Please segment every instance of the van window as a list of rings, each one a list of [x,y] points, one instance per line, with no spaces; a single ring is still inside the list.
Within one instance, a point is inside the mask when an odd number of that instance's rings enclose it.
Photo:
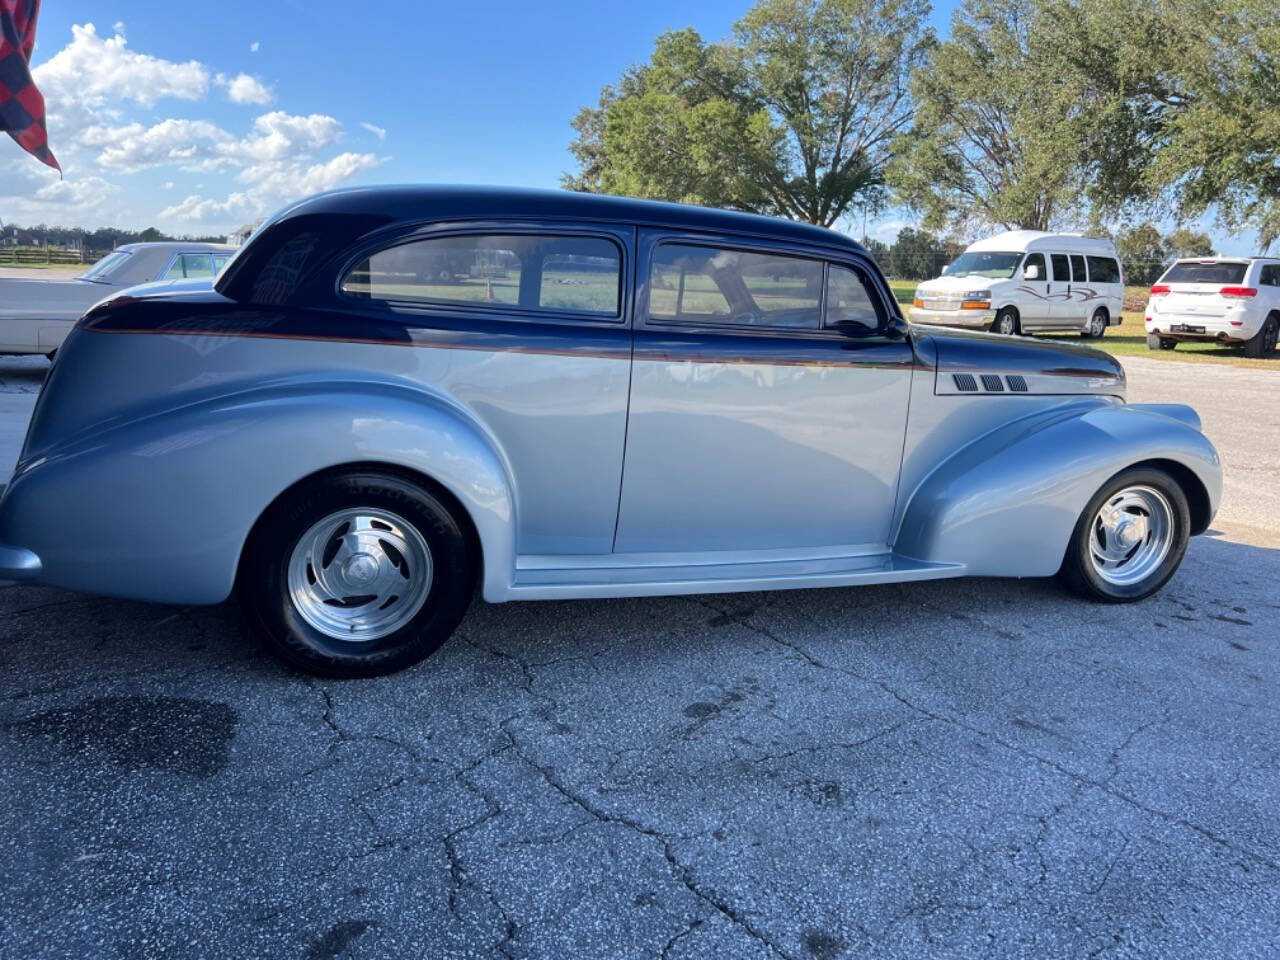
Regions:
[[[1087,281],[1085,259],[1083,255],[1071,255],[1072,281],[1078,283]]]
[[[1028,267],[1035,266],[1038,270],[1038,276],[1037,281],[1042,281],[1050,279],[1047,271],[1045,258],[1042,253],[1032,253],[1027,256],[1023,266],[1024,274]]]
[[[948,268],[947,275],[954,277],[980,277],[992,279],[1011,279],[1023,255],[1016,252],[979,252],[967,251],[959,256]]]
[[[1229,285],[1243,283],[1248,264],[1240,262],[1180,262],[1174,264],[1160,280],[1165,283],[1196,283]]]
[[[1121,278],[1119,265],[1115,259],[1109,257],[1087,256],[1087,261],[1089,276],[1092,283],[1119,283]]]
[[[620,313],[621,255],[615,242],[597,237],[486,234],[428,238],[384,249],[357,263],[341,282],[344,294],[376,300],[453,303],[492,308],[512,306],[524,309],[573,312],[612,318]]]
[[[820,261],[774,254],[680,244],[661,244],[654,253],[649,286],[649,316],[657,321],[779,327],[816,330],[819,326],[824,266]]]
[[[1051,254],[1051,258],[1053,270],[1053,280],[1058,281],[1069,281],[1071,277],[1068,255],[1063,254]]]

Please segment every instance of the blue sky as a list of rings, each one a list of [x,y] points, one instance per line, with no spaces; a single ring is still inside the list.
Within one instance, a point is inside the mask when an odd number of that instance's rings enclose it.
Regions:
[[[345,184],[418,181],[465,182],[552,187],[571,165],[569,120],[628,66],[646,59],[659,32],[692,25],[708,38],[725,37],[749,0],[705,0],[697,4],[660,0],[614,8],[604,4],[494,0],[481,4],[366,0],[364,4],[291,0],[225,0],[204,6],[145,0],[51,0],[43,5],[32,68],[49,104],[50,141],[67,174],[61,182],[8,145],[0,163],[0,219],[18,222],[151,225],[175,232],[225,232],[304,192]],[[936,4],[933,25],[944,34],[954,2]],[[872,232],[892,237],[902,219],[890,214]]]

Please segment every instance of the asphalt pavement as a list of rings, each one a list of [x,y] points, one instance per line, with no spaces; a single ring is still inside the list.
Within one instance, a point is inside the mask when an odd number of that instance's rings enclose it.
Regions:
[[[426,664],[388,679],[325,683],[293,674],[256,650],[233,607],[174,609],[10,584],[0,594],[0,957],[552,957],[1263,957],[1280,955],[1280,598],[1280,372],[1142,359],[1126,360],[1133,400],[1182,400],[1198,407],[1227,467],[1227,497],[1211,534],[1193,540],[1182,570],[1161,594],[1135,606],[1090,605],[1043,581],[960,580],[897,586],[687,598],[476,605],[452,640]],[[0,396],[28,407],[45,361],[0,360]]]

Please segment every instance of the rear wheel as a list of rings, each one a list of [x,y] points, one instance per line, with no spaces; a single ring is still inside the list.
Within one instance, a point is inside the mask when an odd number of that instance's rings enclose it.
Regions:
[[[1000,310],[992,324],[991,330],[999,334],[1012,336],[1020,333],[1020,322],[1016,311],[1007,307]]]
[[[1147,345],[1150,350],[1172,350],[1176,348],[1178,342],[1172,339],[1160,337],[1156,334],[1147,334]]]
[[[1143,599],[1160,589],[1176,571],[1184,555],[1189,538],[1190,518],[1186,496],[1176,481],[1162,469],[1139,467],[1122,471],[1105,484],[1083,510],[1066,551],[1059,576],[1068,586],[1085,596],[1105,602],[1129,602]]]
[[[373,472],[354,472],[320,477],[287,495],[268,510],[251,535],[242,561],[239,592],[250,620],[268,647],[279,657],[305,672],[334,677],[370,676],[396,671],[426,658],[447,640],[467,609],[474,587],[474,565],[469,540],[460,521],[442,499],[401,477]]]
[[[1244,352],[1246,356],[1253,358],[1262,358],[1275,351],[1277,343],[1277,337],[1280,332],[1280,321],[1275,314],[1269,316],[1256,334],[1244,343]]]
[[[1098,339],[1102,338],[1108,325],[1109,319],[1107,311],[1103,308],[1098,308],[1094,312],[1086,329],[1081,332],[1081,336],[1090,339]]]

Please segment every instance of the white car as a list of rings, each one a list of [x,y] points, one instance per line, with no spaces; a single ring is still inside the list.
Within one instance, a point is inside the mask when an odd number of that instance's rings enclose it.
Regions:
[[[1109,325],[1121,324],[1124,291],[1122,271],[1114,245],[1109,240],[1072,234],[1053,234],[1037,231],[1010,231],[972,244],[944,272],[943,277],[921,284],[915,292],[910,317],[912,322],[986,329],[1009,335],[1030,332],[1069,330],[1090,338],[1101,337]]]
[[[1274,258],[1217,258],[1185,259],[1175,262],[1151,288],[1145,319],[1148,348],[1173,350],[1181,341],[1206,341],[1243,346],[1246,356],[1260,358],[1275,352],[1280,331],[1280,259]]]

